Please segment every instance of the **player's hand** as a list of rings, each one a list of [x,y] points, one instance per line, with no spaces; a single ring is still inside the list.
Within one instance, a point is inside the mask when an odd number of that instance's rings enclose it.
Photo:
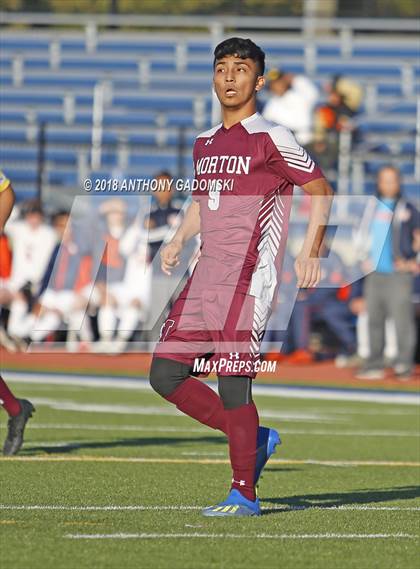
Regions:
[[[319,284],[321,276],[320,259],[316,257],[309,257],[302,254],[298,255],[294,264],[297,280],[297,287],[302,288],[309,288],[317,286]]]
[[[182,250],[182,244],[176,241],[172,241],[165,246],[161,251],[161,268],[164,273],[171,276],[171,270],[179,265],[179,256]]]

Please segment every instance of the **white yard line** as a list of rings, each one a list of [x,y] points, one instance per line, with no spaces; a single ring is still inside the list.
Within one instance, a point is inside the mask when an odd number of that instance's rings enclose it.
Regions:
[[[282,385],[263,385],[256,383],[253,388],[253,394],[258,395],[278,396],[283,398],[359,401],[408,405],[420,405],[420,394],[413,392],[405,393],[401,392],[395,393],[385,391],[375,391],[365,390],[324,388],[310,387],[290,387]],[[95,377],[78,375],[30,373],[7,371],[2,373],[7,380],[25,383],[59,385],[77,385],[87,387],[97,387],[102,388],[147,390],[152,391],[147,379],[132,379],[113,377]],[[211,381],[210,386],[215,389],[215,384]]]
[[[281,540],[301,540],[308,539],[312,540],[329,539],[418,539],[418,535],[401,533],[379,534],[341,534],[337,533],[315,534],[226,534],[184,533],[170,533],[166,534],[152,533],[116,533],[114,534],[67,534],[63,537],[70,539],[177,539],[184,538],[189,539],[193,538],[212,539],[258,539]]]
[[[8,381],[30,384],[55,385],[67,386],[68,385],[93,388],[97,387],[100,388],[138,390],[146,390],[151,391],[151,387],[146,379],[132,379],[113,377],[104,378],[103,376],[81,375],[28,372],[3,371],[1,375]]]
[[[130,457],[108,456],[66,455],[39,455],[33,456],[22,455],[18,456],[0,457],[0,462],[87,462],[110,463],[130,463],[159,464],[193,464],[211,465],[230,464],[230,461],[226,458],[192,458]],[[270,465],[311,465],[333,467],[358,467],[365,466],[370,467],[374,466],[387,467],[420,467],[420,462],[416,461],[378,461],[372,460],[368,461],[362,460],[327,460],[305,459],[276,459],[270,458]]]
[[[154,405],[105,404],[89,403],[84,403],[77,401],[52,398],[35,397],[30,399],[35,406],[44,406],[55,410],[64,411],[72,411],[89,413],[93,413],[133,415],[142,415],[151,416],[155,415],[176,416],[180,416],[184,417],[186,416],[173,406],[165,405],[158,406]],[[301,411],[291,412],[266,409],[261,409],[259,413],[261,417],[272,419],[277,419],[290,422],[330,423],[345,422],[345,419],[340,417],[329,417],[327,413],[320,414],[308,413]]]
[[[350,415],[377,416],[381,417],[388,416],[419,416],[419,409],[411,409],[407,407],[404,407],[400,409],[389,407],[381,407],[375,411],[370,408],[368,412],[363,408],[356,409],[346,405],[341,408],[337,408],[331,409],[330,406],[327,410],[328,414],[333,415],[343,415],[347,416]],[[314,407],[306,407],[307,412],[319,413],[327,411],[325,409]]]
[[[52,505],[14,505],[0,504],[0,510],[13,511],[17,511],[21,510],[28,511],[86,511],[171,511],[200,510],[206,506],[186,505],[134,505],[82,506]],[[313,506],[275,505],[269,504],[261,508],[264,510],[294,511],[313,510],[346,511],[420,511],[420,507],[381,506],[359,505],[319,506]]]
[[[152,432],[207,433],[218,434],[214,432],[205,427],[181,427],[158,425],[160,426],[112,425],[73,424],[69,423],[65,424],[41,424],[31,423],[31,430],[73,430],[96,431],[101,431],[118,433],[119,431],[136,432]],[[420,432],[415,431],[385,430],[373,430],[347,431],[312,429],[300,429],[280,428],[280,434],[286,434],[310,436],[361,436],[365,437],[369,436],[374,437],[420,437]],[[32,443],[40,444],[36,440]]]

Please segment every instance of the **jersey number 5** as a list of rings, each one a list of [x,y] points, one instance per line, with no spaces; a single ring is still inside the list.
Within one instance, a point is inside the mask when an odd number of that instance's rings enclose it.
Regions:
[[[208,204],[209,209],[213,211],[217,210],[219,208],[220,200],[220,193],[222,186],[222,182],[218,179],[215,184],[211,187],[209,191]]]

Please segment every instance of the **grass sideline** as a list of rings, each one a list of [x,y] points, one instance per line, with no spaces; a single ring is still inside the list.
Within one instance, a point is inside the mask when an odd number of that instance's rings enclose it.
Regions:
[[[417,568],[420,506],[419,473],[419,411],[417,406],[367,402],[300,399],[261,396],[255,397],[261,413],[261,423],[276,426],[282,434],[283,444],[261,481],[259,492],[265,514],[260,518],[227,520],[202,518],[199,509],[224,497],[230,475],[225,437],[181,415],[151,392],[123,390],[107,386],[46,385],[41,382],[28,384],[11,383],[18,395],[33,399],[38,410],[29,425],[21,458],[0,460],[2,559],[3,564],[38,569],[104,568],[184,569],[311,568]],[[6,416],[2,412],[0,433],[4,437]]]

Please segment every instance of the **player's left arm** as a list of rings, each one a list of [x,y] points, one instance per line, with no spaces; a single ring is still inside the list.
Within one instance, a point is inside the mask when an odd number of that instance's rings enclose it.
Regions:
[[[9,180],[8,180],[0,170],[0,233],[2,233],[4,229],[5,224],[9,217],[14,205],[15,201],[15,196],[14,191]]]
[[[295,269],[297,277],[297,286],[304,288],[316,286],[320,280],[320,265],[319,254],[328,221],[332,200],[333,190],[325,178],[321,170],[304,148],[299,145],[290,131],[282,126],[277,126],[269,131],[269,136],[267,140],[266,155],[268,168],[279,177],[287,180],[292,184],[299,186],[306,192],[311,195],[311,209],[303,246],[295,261]]]
[[[319,256],[328,223],[329,216],[332,203],[333,190],[325,178],[321,177],[308,182],[302,185],[303,190],[307,193],[311,195],[311,204],[309,220],[304,241],[302,248],[295,261],[295,269],[297,277],[297,284],[299,287],[306,288],[317,286],[321,278],[320,260]]]

